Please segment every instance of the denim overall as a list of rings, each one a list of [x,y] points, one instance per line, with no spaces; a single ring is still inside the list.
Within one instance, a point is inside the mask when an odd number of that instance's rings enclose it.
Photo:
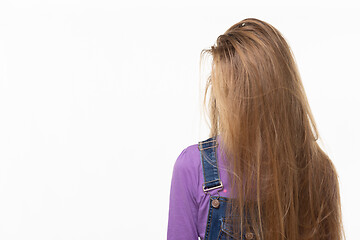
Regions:
[[[204,240],[222,240],[229,239],[233,240],[238,239],[248,239],[246,240],[254,239],[254,232],[250,230],[247,232],[243,231],[241,236],[234,236],[228,223],[225,222],[225,218],[226,206],[230,198],[222,197],[218,194],[217,196],[213,195],[213,196],[210,195],[209,205],[209,209],[206,228]],[[200,151],[202,165],[204,178],[203,188],[204,194],[209,194],[208,191],[215,189],[219,189],[218,192],[223,189],[223,185],[219,175],[217,160],[217,155],[216,151],[218,144],[215,136],[198,143],[198,147]]]

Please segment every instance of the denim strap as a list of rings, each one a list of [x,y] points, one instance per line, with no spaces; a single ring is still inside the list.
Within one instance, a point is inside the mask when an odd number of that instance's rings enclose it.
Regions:
[[[221,188],[223,187],[222,182],[219,176],[218,168],[217,163],[217,157],[216,150],[218,145],[216,140],[216,136],[215,136],[203,141],[202,141],[198,143],[198,147],[200,151],[201,158],[204,177],[203,189],[205,193],[210,190],[214,189]]]

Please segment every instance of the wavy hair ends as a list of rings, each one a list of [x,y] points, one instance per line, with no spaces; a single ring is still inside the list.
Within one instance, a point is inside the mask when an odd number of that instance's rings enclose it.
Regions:
[[[247,18],[233,25],[223,34],[218,37],[215,44],[201,52],[201,57],[207,53],[212,57],[211,72],[207,82],[204,99],[204,104],[210,119],[210,136],[219,135],[222,150],[227,163],[230,182],[231,202],[227,210],[227,220],[232,223],[234,235],[240,234],[244,229],[253,228],[255,233],[254,239],[289,240],[330,240],[345,239],[342,223],[338,178],[336,170],[329,157],[318,145],[318,132],[304,89],[292,51],[281,33],[270,24],[255,18]],[[240,216],[240,218],[234,218],[230,216]]]

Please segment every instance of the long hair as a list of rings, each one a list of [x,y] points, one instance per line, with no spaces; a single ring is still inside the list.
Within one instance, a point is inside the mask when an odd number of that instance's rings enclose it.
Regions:
[[[204,105],[208,111],[211,128],[210,136],[218,135],[229,171],[231,203],[227,209],[226,219],[233,227],[234,236],[251,228],[254,232],[254,239],[277,240],[283,239],[292,240],[337,240],[345,238],[342,224],[338,177],[335,167],[329,157],[318,145],[318,132],[291,49],[280,32],[271,25],[255,18],[247,18],[233,25],[223,34],[218,37],[215,44],[211,48],[202,50],[200,57],[208,53],[212,57],[211,72],[208,78],[204,99]]]

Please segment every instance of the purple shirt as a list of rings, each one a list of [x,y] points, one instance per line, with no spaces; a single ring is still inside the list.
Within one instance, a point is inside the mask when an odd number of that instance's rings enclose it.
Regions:
[[[174,164],[171,183],[170,198],[168,221],[167,240],[198,240],[198,236],[202,239],[204,238],[207,219],[209,208],[209,203],[210,195],[217,195],[218,189],[210,190],[207,195],[203,192],[202,185],[204,181],[200,153],[197,143],[184,149],[179,156]],[[223,197],[230,197],[228,190],[229,186],[227,173],[223,164],[224,160],[220,153],[221,148],[218,146],[217,151],[220,180],[222,180],[224,188],[218,193]]]

